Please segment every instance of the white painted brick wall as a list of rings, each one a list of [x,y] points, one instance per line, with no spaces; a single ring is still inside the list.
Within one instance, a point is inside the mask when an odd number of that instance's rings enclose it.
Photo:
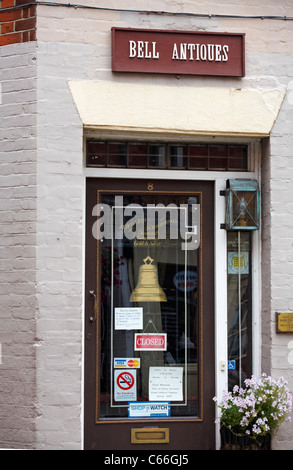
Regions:
[[[51,44],[40,43],[38,47],[38,62],[39,78],[38,85],[38,153],[37,254],[37,294],[39,311],[37,326],[37,334],[40,341],[37,356],[38,382],[38,399],[37,444],[39,449],[80,449],[82,445],[82,335],[83,313],[83,274],[84,270],[83,243],[84,180],[83,175],[83,138],[82,127],[70,94],[67,83],[68,77],[79,73],[79,57],[83,57],[86,51],[83,46],[73,48],[67,44]]]
[[[1,86],[0,113],[0,283],[0,339],[2,356],[0,366],[0,413],[1,417],[0,436],[0,448],[33,448],[35,443],[35,405],[36,383],[35,354],[35,325],[36,303],[35,295],[36,269],[36,68],[35,64],[36,54],[35,43],[0,47],[0,82]]]
[[[266,339],[271,348],[271,375],[276,377],[284,376],[288,382],[290,390],[293,391],[293,359],[290,353],[292,349],[292,335],[284,335],[276,334],[276,323],[275,312],[292,311],[293,307],[293,260],[292,256],[293,244],[293,207],[292,203],[293,193],[292,189],[293,169],[293,106],[289,99],[290,89],[293,77],[288,74],[286,81],[289,87],[282,109],[273,131],[270,141],[271,205],[271,290],[270,294],[271,300],[271,315],[270,334]],[[292,450],[293,426],[292,422],[283,424],[273,442],[273,448],[279,450]],[[285,65],[292,71],[293,60],[291,55],[287,60]],[[280,81],[284,80],[284,76],[280,76]],[[292,47],[292,37],[289,42]],[[277,66],[275,74],[278,76]]]

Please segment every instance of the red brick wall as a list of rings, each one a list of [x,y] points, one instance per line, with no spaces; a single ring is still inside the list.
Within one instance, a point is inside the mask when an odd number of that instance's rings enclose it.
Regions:
[[[36,0],[1,0],[0,13],[0,46],[4,45],[36,40],[36,6],[30,5]]]

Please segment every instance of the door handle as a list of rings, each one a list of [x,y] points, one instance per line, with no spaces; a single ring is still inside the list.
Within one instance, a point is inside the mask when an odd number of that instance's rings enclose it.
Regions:
[[[89,319],[91,324],[93,325],[93,324],[97,319],[97,298],[95,292],[91,290],[90,292],[89,290],[90,297],[94,302],[93,314],[90,315]]]

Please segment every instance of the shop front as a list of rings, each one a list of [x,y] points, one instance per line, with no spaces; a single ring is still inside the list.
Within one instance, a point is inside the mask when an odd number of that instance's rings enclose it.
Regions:
[[[212,144],[102,141],[91,138],[87,142],[87,169],[94,176],[87,178],[85,320],[85,448],[90,449],[177,449],[216,449],[216,439],[214,398],[218,380],[224,387],[227,371],[230,385],[238,384],[252,374],[252,334],[253,311],[257,301],[252,293],[252,284],[257,285],[258,222],[245,217],[238,205],[244,204],[243,191],[236,198],[238,204],[233,213],[237,228],[226,231],[225,214],[228,198],[227,184],[231,181],[256,183],[255,172],[248,172],[248,154],[252,154],[251,145]],[[99,172],[119,165],[120,178],[97,178],[94,174],[100,162]],[[201,180],[194,178],[194,165],[207,165]],[[235,167],[237,161],[238,171],[226,171],[219,177],[213,166]],[[251,217],[257,218],[252,207],[254,192],[247,199]],[[146,167],[153,168],[152,177],[144,179],[150,172]],[[225,179],[246,175],[244,179]],[[228,323],[226,331],[226,310],[228,306]],[[161,169],[169,163],[173,169]],[[130,179],[131,165],[136,166]]]
[[[224,380],[228,368],[230,385],[238,384],[252,373],[252,278],[256,282],[251,238],[257,247],[257,234],[250,231],[259,228],[257,216],[253,207],[255,192],[249,192],[248,200],[244,191],[236,196],[237,202],[233,215],[237,228],[226,233],[226,224],[219,224],[219,220],[225,220],[226,190],[220,190],[213,166],[238,166],[242,171],[226,173],[239,176],[247,170],[248,145],[156,143],[152,142],[103,142],[91,139],[87,141],[87,163],[91,169],[99,165],[125,167],[125,178],[88,178],[87,185],[85,352],[85,448],[90,449],[154,449],[175,450],[216,448],[215,409],[213,398],[216,393],[216,360]],[[143,177],[148,167],[154,169],[153,178],[127,178],[127,165],[145,168],[139,174]],[[216,338],[215,331],[217,323],[225,323],[221,305],[228,305],[228,333],[217,330],[221,338]],[[208,166],[206,179],[198,180],[193,177],[194,166],[204,164]],[[221,252],[222,262],[217,268],[222,281],[216,278],[216,261],[215,252],[218,248]],[[247,218],[239,208],[239,203],[243,205],[248,201],[249,214]],[[172,169],[163,171],[168,162],[177,174],[177,178],[170,180]],[[257,180],[235,180],[253,183]],[[229,276],[225,281],[225,265]],[[221,177],[221,185],[228,182]],[[215,204],[218,210],[218,218],[215,213]],[[225,239],[224,250],[220,246]]]
[[[84,428],[86,449],[216,449],[219,445],[218,429],[215,425],[216,411],[213,397],[228,386],[241,385],[259,366],[260,318],[255,314],[260,308],[259,288],[260,276],[260,138],[269,132],[283,97],[278,91],[241,90],[177,87],[134,84],[130,87],[119,80],[115,82],[69,82],[70,89],[85,129],[84,139],[86,175],[85,358],[85,415]],[[151,40],[146,32],[123,30],[118,53],[113,30],[113,53],[119,57],[119,67],[113,57],[113,69],[123,69],[123,50],[128,51],[126,59],[135,58],[140,49],[139,71],[152,60],[158,68],[160,45],[171,32],[161,31]],[[238,43],[233,49],[235,35],[226,50],[233,50],[236,68],[230,62],[227,74],[244,75],[244,35],[236,35]],[[215,43],[222,42],[221,51],[229,42],[229,36],[216,36]],[[221,68],[214,70],[215,75],[224,74],[222,55]],[[148,41],[137,40],[136,35],[147,34]],[[153,53],[147,56],[152,43]],[[263,97],[273,105],[269,108]]]
[[[94,0],[74,5],[63,2],[7,2],[1,6],[1,63],[0,106],[3,129],[1,194],[4,204],[0,212],[5,262],[0,268],[4,319],[1,325],[0,364],[5,386],[1,396],[5,426],[0,431],[0,441],[2,448],[75,449],[134,452],[143,451],[175,452],[220,449],[219,412],[214,399],[250,377],[265,372],[277,378],[283,374],[292,383],[292,206],[291,199],[292,161],[292,16],[270,16],[277,7],[272,0],[262,7],[235,1],[235,12],[227,13],[231,4],[165,1],[148,3],[155,9],[139,10],[132,0],[127,0],[128,8]],[[271,443],[277,448],[291,448],[292,426],[284,427]]]

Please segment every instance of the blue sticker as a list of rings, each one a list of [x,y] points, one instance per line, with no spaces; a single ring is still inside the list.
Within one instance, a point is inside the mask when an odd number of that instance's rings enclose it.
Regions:
[[[228,370],[236,370],[236,361],[234,360],[228,360]]]
[[[166,417],[170,416],[170,402],[161,402],[129,402],[128,413],[128,417]]]

